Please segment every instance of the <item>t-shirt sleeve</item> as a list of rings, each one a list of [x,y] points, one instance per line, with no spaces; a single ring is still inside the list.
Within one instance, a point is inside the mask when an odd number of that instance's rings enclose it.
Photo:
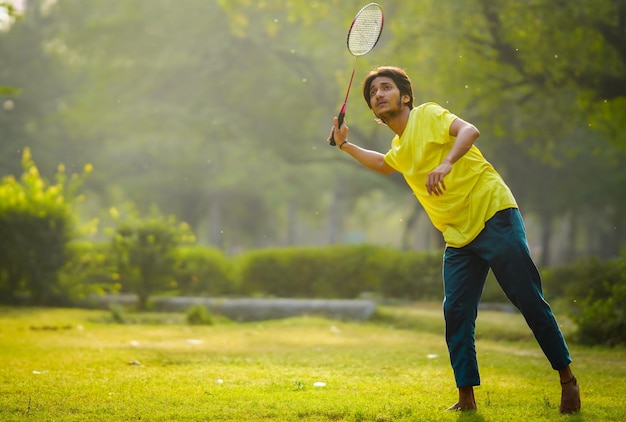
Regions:
[[[458,117],[446,109],[435,103],[429,101],[412,110],[409,122],[401,138],[396,135],[391,143],[391,147],[384,157],[385,162],[395,170],[404,173],[410,169],[415,167],[416,160],[422,160],[424,157],[423,153],[427,144],[446,144],[453,141],[454,137],[450,136],[449,132],[451,124]]]
[[[443,144],[448,143],[454,139],[449,134],[451,123],[458,117],[448,110],[435,103],[429,103],[424,108],[421,118],[421,124],[427,125],[430,129],[430,133],[432,134],[431,142]]]
[[[395,154],[394,153],[393,148],[391,148],[384,156],[384,160],[386,163],[397,171],[399,171]]]

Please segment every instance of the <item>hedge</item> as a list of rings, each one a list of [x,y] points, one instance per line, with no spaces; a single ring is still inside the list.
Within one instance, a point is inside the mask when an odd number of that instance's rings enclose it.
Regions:
[[[441,253],[402,252],[395,249],[368,245],[343,245],[339,246],[277,249],[267,249],[248,252],[238,259],[239,294],[256,296],[261,295],[280,297],[354,298],[367,294],[372,294],[382,297],[414,300],[440,298],[442,294],[441,279]]]

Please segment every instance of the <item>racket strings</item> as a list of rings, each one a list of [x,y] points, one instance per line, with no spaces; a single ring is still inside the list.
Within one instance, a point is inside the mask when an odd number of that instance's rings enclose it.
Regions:
[[[351,28],[348,39],[348,48],[351,53],[356,56],[364,55],[372,49],[376,44],[382,31],[383,19],[382,11],[377,7],[373,7],[364,10],[356,17]]]

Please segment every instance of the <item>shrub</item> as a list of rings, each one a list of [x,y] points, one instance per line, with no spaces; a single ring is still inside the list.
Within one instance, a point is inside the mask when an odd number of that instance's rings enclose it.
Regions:
[[[313,252],[312,248],[308,250],[300,248],[290,248],[286,249],[265,249],[248,252],[238,259],[240,293],[244,295],[261,295],[285,297],[305,297],[311,295],[309,279],[311,275],[311,268],[303,258]],[[297,264],[294,255],[302,255]]]
[[[577,340],[582,343],[589,345],[604,344],[609,346],[626,345],[626,284],[622,283],[620,284],[607,285],[608,297],[601,299],[594,299],[589,297],[582,301],[580,312],[573,318],[578,325]]]
[[[434,253],[421,253],[413,251],[406,251],[404,252],[398,252],[389,256],[388,267],[384,281],[381,285],[381,293],[384,297],[401,299],[416,300],[424,300],[441,299],[443,296],[442,263],[442,253],[438,252]]]
[[[378,249],[370,246],[334,246],[323,248],[303,248],[269,249],[249,252],[242,257],[239,262],[240,291],[245,294],[300,298],[304,297],[353,298],[365,291],[377,291],[381,272],[374,268],[378,262],[372,256]]]
[[[180,247],[176,254],[176,262],[175,277],[179,293],[185,295],[220,296],[229,295],[235,293],[235,288],[233,278],[231,261],[218,249],[199,246]]]
[[[109,307],[110,314],[112,322],[119,324],[125,324],[126,322],[126,312],[123,306],[122,306],[118,304],[110,304]]]
[[[59,281],[59,272],[71,258],[71,249],[67,246],[77,235],[76,219],[71,204],[79,198],[74,194],[83,179],[75,174],[68,182],[63,165],[59,167],[54,185],[41,177],[37,168],[31,158],[30,151],[25,149],[22,160],[23,174],[19,182],[11,176],[4,178],[0,184],[0,297],[7,302],[11,302],[20,296],[27,297],[30,303],[40,305],[56,303],[70,295]],[[85,175],[91,170],[91,166],[85,166]]]
[[[394,249],[367,245],[343,245],[331,247],[313,248],[268,249],[249,252],[240,258],[239,269],[240,293],[246,295],[264,295],[282,297],[354,298],[364,293],[373,293],[379,296],[410,299],[438,298],[442,296],[441,277],[441,253],[400,252]]]
[[[145,219],[135,219],[121,224],[114,236],[112,245],[116,268],[122,288],[130,291],[136,294],[138,299],[138,309],[145,310],[149,295],[175,290],[177,286],[175,282],[175,251],[180,245],[193,241],[193,236],[188,226],[183,223],[178,223],[174,217],[164,218],[157,211],[153,211],[152,215]]]
[[[59,281],[64,291],[68,293],[72,301],[84,301],[89,295],[109,293],[117,293],[121,287],[115,278],[115,264],[110,243],[98,243],[86,241],[74,241],[67,246],[71,252],[71,258],[62,269],[59,276]]]
[[[546,271],[544,277],[552,292],[559,291],[570,299],[571,314],[572,318],[578,325],[577,340],[584,344],[600,344],[611,345],[626,344],[626,252],[621,258],[604,262],[596,258],[588,258],[580,261],[573,265]]]
[[[192,325],[212,325],[215,323],[213,314],[208,310],[206,306],[198,304],[187,309],[186,314],[186,318],[187,324]]]

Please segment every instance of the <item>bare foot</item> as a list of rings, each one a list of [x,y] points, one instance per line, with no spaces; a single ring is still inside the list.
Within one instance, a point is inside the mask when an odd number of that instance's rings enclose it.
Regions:
[[[561,414],[570,414],[575,413],[580,411],[581,406],[580,395],[580,391],[578,383],[576,378],[572,376],[571,380],[566,382],[561,382],[562,388],[561,402],[559,410]]]
[[[467,403],[463,404],[459,402],[454,405],[448,408],[447,411],[470,411],[478,409],[475,403]]]
[[[467,387],[459,387],[459,401],[454,405],[447,409],[449,411],[467,411],[476,410],[477,408],[475,400],[473,386]]]

